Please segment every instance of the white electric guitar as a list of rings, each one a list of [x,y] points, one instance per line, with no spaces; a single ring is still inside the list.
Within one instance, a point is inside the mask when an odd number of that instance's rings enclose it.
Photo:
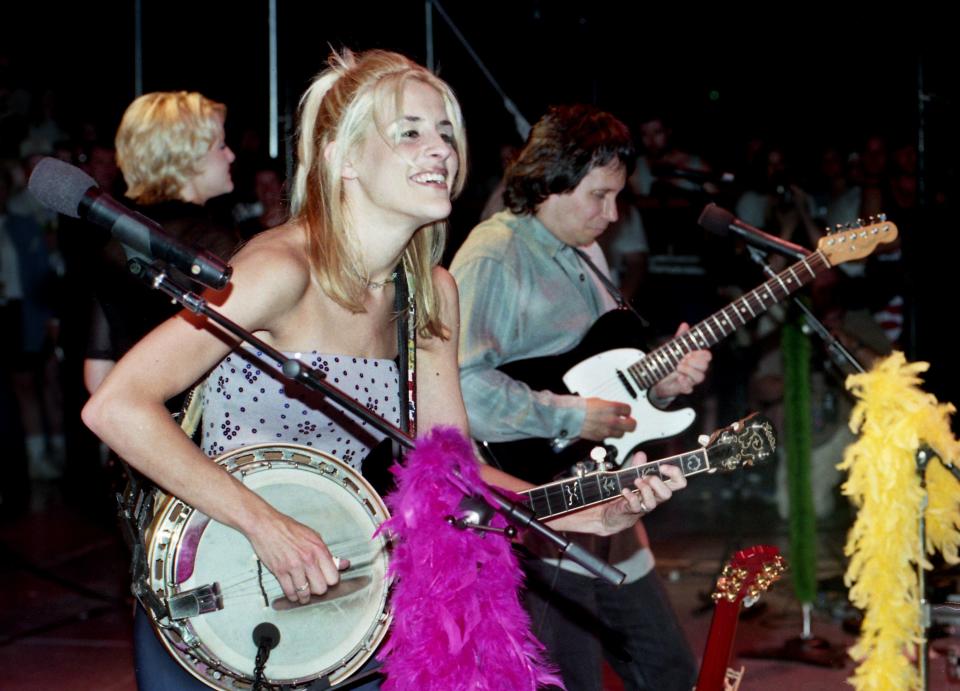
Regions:
[[[898,232],[895,225],[881,216],[876,222],[843,228],[822,238],[816,251],[648,354],[634,347],[608,348],[636,338],[637,325],[633,316],[621,309],[603,315],[574,349],[560,355],[512,362],[501,366],[499,370],[537,390],[547,390],[621,402],[630,405],[637,428],[621,437],[604,440],[607,461],[621,466],[639,444],[649,440],[670,437],[683,431],[695,420],[693,409],[666,411],[655,408],[648,400],[647,391],[674,371],[682,358],[694,350],[707,349],[783,300],[833,266],[868,256],[877,246],[895,241]],[[482,443],[497,465],[509,472],[534,483],[547,482],[588,457],[596,442],[577,439],[571,443],[534,438],[501,443]]]

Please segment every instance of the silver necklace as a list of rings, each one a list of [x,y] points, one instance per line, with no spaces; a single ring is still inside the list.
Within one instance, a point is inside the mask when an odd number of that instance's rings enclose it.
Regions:
[[[388,284],[394,282],[397,277],[397,272],[395,271],[388,278],[381,281],[367,281],[367,289],[380,289],[384,287]]]

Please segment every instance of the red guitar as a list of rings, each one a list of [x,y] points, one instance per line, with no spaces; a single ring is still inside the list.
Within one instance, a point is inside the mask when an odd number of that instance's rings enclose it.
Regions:
[[[727,669],[742,603],[748,607],[757,601],[761,593],[767,590],[780,576],[786,568],[786,563],[775,546],[754,546],[735,553],[722,571],[712,598],[716,605],[695,691],[736,691],[739,687],[743,671]]]

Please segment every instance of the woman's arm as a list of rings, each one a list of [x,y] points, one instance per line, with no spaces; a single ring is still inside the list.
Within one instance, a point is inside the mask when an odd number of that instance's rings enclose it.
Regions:
[[[189,387],[231,351],[234,343],[201,318],[185,312],[159,325],[118,362],[82,411],[84,422],[125,460],[169,492],[213,518],[244,533],[267,568],[276,575],[289,599],[308,601],[310,592],[320,593],[339,580],[336,566],[321,538],[314,531],[280,513],[207,458],[180,429],[166,410],[165,401]],[[233,279],[228,293],[207,296],[224,315],[250,330],[268,335],[278,320],[294,308],[309,283],[304,263],[283,248],[261,242],[252,244],[235,258]],[[296,589],[309,582],[310,591]]]

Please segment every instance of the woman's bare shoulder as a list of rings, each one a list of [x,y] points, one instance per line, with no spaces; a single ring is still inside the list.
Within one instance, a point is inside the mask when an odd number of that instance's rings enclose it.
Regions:
[[[443,326],[444,334],[442,338],[436,336],[420,338],[420,347],[426,351],[444,350],[450,347],[453,340],[453,347],[458,337],[460,320],[458,288],[455,279],[447,269],[436,265],[432,270],[432,278],[439,300],[439,312],[440,320]]]
[[[243,245],[234,256],[233,262],[247,264],[265,264],[267,268],[295,268],[296,265],[309,266],[306,255],[306,236],[302,225],[294,220],[285,224],[260,233]]]
[[[275,288],[283,292],[302,293],[310,283],[310,266],[307,258],[305,234],[301,225],[295,222],[290,222],[281,226],[260,233],[244,245],[235,255],[231,263],[234,269],[234,281],[243,284],[256,284],[258,289]]]
[[[446,269],[440,266],[434,266],[432,270],[432,278],[440,294],[444,298],[456,298],[458,294],[456,282],[452,274]]]

